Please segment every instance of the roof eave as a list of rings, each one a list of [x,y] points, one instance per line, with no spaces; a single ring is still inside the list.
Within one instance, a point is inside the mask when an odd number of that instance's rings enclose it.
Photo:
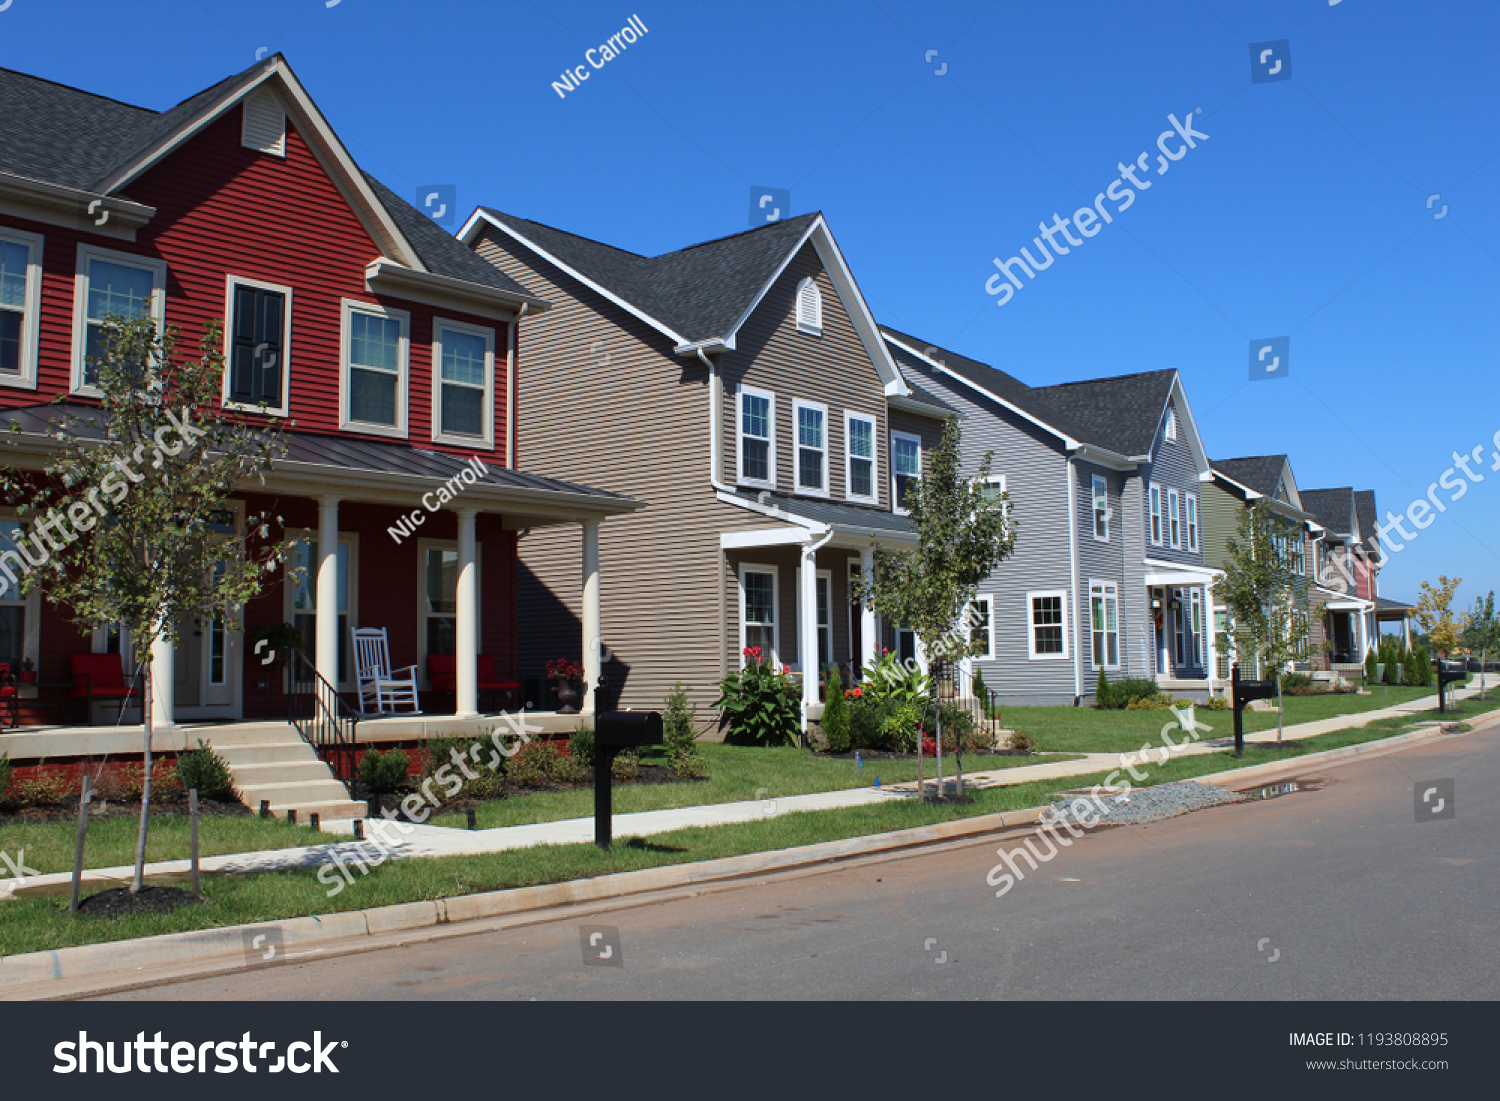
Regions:
[[[449,276],[414,270],[396,261],[382,256],[366,266],[366,287],[373,293],[382,293],[405,299],[508,320],[512,319],[523,304],[533,313],[548,310],[552,306],[546,300]]]
[[[0,171],[0,211],[36,221],[80,229],[106,236],[134,240],[136,230],[150,222],[157,213],[156,208],[119,197],[39,180],[11,173]]]

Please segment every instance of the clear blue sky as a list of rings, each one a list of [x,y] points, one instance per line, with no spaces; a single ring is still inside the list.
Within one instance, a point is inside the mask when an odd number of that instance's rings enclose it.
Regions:
[[[374,0],[139,0],[135,3],[14,0],[0,14],[0,64],[160,110],[253,61],[258,46],[282,52],[363,165],[404,195],[428,183],[454,183],[464,213],[481,202],[649,255],[746,228],[750,186],[790,188],[793,212],[822,209],[878,319],[1001,367],[1035,385],[1173,366],[1180,370],[1211,457],[1288,451],[1301,486],[1375,488],[1382,508],[1401,512],[1464,453],[1483,443],[1481,481],[1386,566],[1383,594],[1413,600],[1420,580],[1462,575],[1461,605],[1500,583],[1500,471],[1489,471],[1500,421],[1500,204],[1500,8],[1491,0],[994,0],[821,0],[420,3]],[[1140,152],[1150,151],[1152,190],[999,308],[984,290],[994,256],[1010,256],[1037,233],[1037,223],[1087,204]],[[563,99],[550,86],[635,13],[649,32]],[[1156,135],[1199,107],[1193,126],[1211,137],[1158,177]],[[1249,341],[1290,335],[1290,378],[1248,382]],[[1291,79],[1252,84],[1250,43],[1288,39]]]

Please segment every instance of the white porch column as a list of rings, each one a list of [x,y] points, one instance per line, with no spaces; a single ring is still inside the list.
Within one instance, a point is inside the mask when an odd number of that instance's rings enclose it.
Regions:
[[[338,603],[338,509],[340,498],[331,495],[319,496],[319,523],[316,565],[315,662],[317,673],[336,690],[338,683],[339,612]]]
[[[798,591],[798,652],[802,675],[802,710],[801,728],[805,734],[808,725],[810,708],[818,702],[818,680],[819,676],[817,634],[816,569],[816,544],[808,542],[802,544]]]
[[[1206,677],[1209,687],[1209,696],[1213,695],[1212,688],[1213,682],[1217,675],[1217,659],[1218,653],[1216,623],[1213,594],[1215,581],[1212,577],[1205,582],[1203,599],[1205,607],[1204,614],[1205,618],[1204,627],[1207,634],[1207,662]]]
[[[455,717],[472,718],[478,716],[477,680],[479,587],[476,554],[476,509],[462,508],[457,510],[458,528],[458,557],[455,587]]]
[[[861,622],[861,650],[860,659],[862,667],[872,667],[877,659],[878,649],[878,631],[876,610],[867,598],[861,602],[860,612]],[[873,575],[873,548],[865,547],[860,551],[860,568],[862,576],[867,579]]]
[[[175,725],[175,645],[158,637],[151,646],[151,686],[152,698],[151,717],[154,729],[158,731]]]
[[[581,711],[595,712],[598,681],[602,673],[599,544],[600,520],[593,519],[582,522],[582,634],[583,642],[584,694]]]

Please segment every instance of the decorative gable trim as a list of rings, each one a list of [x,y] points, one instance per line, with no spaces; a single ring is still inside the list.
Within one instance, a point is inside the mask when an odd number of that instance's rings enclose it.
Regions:
[[[270,88],[262,86],[244,97],[242,105],[241,145],[257,151],[282,158],[286,157],[286,111],[281,101]]]

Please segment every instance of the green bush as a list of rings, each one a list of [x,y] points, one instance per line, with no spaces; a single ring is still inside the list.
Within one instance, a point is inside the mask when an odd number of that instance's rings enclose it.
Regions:
[[[1101,667],[1099,671],[1096,687],[1096,696],[1095,709],[1109,709],[1113,708],[1112,699],[1112,689],[1107,677],[1105,670]]]
[[[584,763],[585,768],[592,767],[594,760],[596,742],[594,732],[590,727],[581,726],[570,735],[569,742],[570,750],[573,758]]]
[[[882,721],[880,731],[881,745],[871,748],[881,748],[903,753],[912,753],[916,751],[919,731],[922,727],[925,708],[919,703],[896,699],[895,706],[887,711]]]
[[[1031,755],[1035,750],[1035,743],[1025,731],[1017,729],[1011,732],[1005,747],[1012,752],[1023,755]]]
[[[1281,679],[1282,690],[1311,688],[1315,686],[1314,678],[1309,674],[1293,672],[1284,674]]]
[[[830,664],[827,668],[828,685],[820,727],[827,741],[829,752],[840,753],[848,751],[851,743],[849,707],[847,702],[841,673],[837,666]]]
[[[552,764],[552,778],[555,782],[565,784],[582,784],[587,781],[592,758],[579,757],[574,753],[564,753],[558,752]]]
[[[628,783],[638,781],[640,773],[640,760],[635,750],[626,750],[615,756],[611,771],[612,780],[616,783]]]
[[[981,701],[982,705],[987,708],[989,704],[989,691],[983,677],[982,669],[976,666],[972,680],[972,686],[971,690],[975,698]]]
[[[217,800],[231,800],[234,796],[232,779],[227,762],[200,738],[197,749],[179,755],[177,765],[179,778],[184,788],[190,790],[196,789],[201,798]]]
[[[1223,697],[1215,696],[1211,696],[1204,705],[1207,710],[1222,711],[1230,709],[1230,701]]]
[[[678,681],[666,698],[666,713],[664,717],[664,739],[669,767],[681,779],[698,779],[707,775],[706,763],[697,741],[698,733],[694,723],[696,708],[689,703],[687,689]]]
[[[1376,668],[1378,660],[1378,650],[1372,649],[1367,655],[1364,663],[1366,684],[1371,684],[1375,683],[1376,673]]]
[[[1434,682],[1433,664],[1428,650],[1422,646],[1412,656],[1411,670],[1413,683],[1423,686],[1429,686]]]
[[[741,671],[721,680],[721,696],[713,705],[721,710],[720,725],[727,728],[726,741],[731,744],[767,746],[796,745],[801,723],[801,693],[798,685],[786,672],[776,670],[772,663],[764,659],[758,647],[750,647],[743,651],[747,662]]]
[[[903,666],[889,650],[884,650],[875,664],[861,670],[863,696],[877,698],[893,698],[909,702],[920,702],[927,698],[930,686],[929,677],[913,664],[910,668]]]
[[[397,792],[406,787],[410,766],[410,759],[405,752],[394,748],[387,751],[368,750],[361,759],[359,767],[359,778],[374,792],[384,794]]]
[[[1160,692],[1160,688],[1152,678],[1127,678],[1108,684],[1107,693],[1108,704],[1095,704],[1112,709],[1129,709],[1132,703],[1139,700],[1154,700]]]
[[[555,763],[559,755],[557,748],[548,740],[540,739],[527,742],[509,761],[506,768],[506,774],[511,783],[519,788],[541,788],[552,781],[556,768]]]
[[[945,754],[952,754],[961,743],[963,753],[974,753],[991,747],[991,736],[986,732],[980,732],[972,710],[955,703],[943,703],[940,708],[943,750]]]
[[[0,806],[8,803],[12,797],[10,790],[13,769],[7,753],[0,753]]]

